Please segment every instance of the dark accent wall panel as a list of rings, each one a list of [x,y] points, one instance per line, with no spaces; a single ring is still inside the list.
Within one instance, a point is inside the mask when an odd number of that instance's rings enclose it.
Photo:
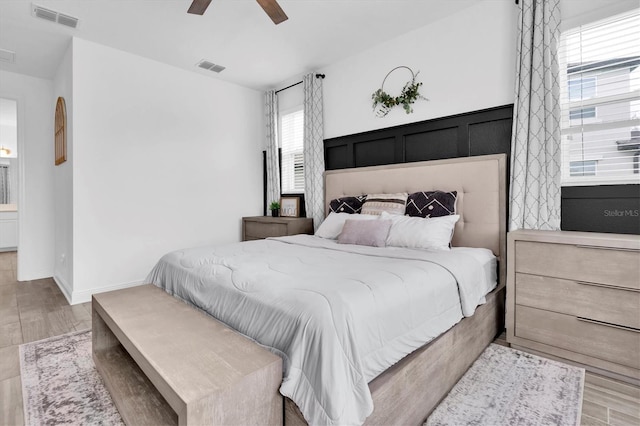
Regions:
[[[325,162],[332,164],[334,169],[342,169],[347,168],[351,161],[352,161],[348,151],[349,145],[345,144],[329,147],[325,147]]]
[[[440,129],[405,135],[404,142],[405,162],[409,162],[424,161],[430,159],[442,159],[458,157],[458,126],[449,128]]]
[[[361,167],[394,163],[395,161],[395,138],[385,138],[383,139],[378,139],[353,143],[355,167]]]
[[[512,132],[512,118],[506,118],[485,122],[473,123],[469,125],[469,156],[485,155],[510,151]]]
[[[324,140],[326,170],[398,163],[501,153],[510,153],[511,126],[513,111],[513,104],[498,107],[403,125]]]
[[[561,217],[561,228],[565,230],[630,234],[640,234],[640,185],[601,185],[599,186],[575,186],[562,188]]]

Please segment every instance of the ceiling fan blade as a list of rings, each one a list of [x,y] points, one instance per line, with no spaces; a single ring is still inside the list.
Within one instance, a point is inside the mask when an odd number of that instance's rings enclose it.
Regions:
[[[287,16],[279,5],[276,0],[257,0],[257,1],[263,9],[276,25],[287,20],[288,18]]]
[[[207,8],[211,2],[211,0],[193,0],[193,1],[187,12],[193,14],[203,15]]]

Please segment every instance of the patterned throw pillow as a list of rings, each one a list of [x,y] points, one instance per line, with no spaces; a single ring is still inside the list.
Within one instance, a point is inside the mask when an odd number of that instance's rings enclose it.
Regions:
[[[390,214],[404,215],[407,198],[408,193],[395,193],[393,194],[368,194],[365,202],[362,208],[362,214],[380,215],[384,211]]]
[[[338,213],[345,213],[352,214],[361,213],[362,208],[363,204],[367,198],[367,195],[363,195],[359,196],[351,196],[334,199],[330,201],[330,208],[331,212]]]
[[[446,192],[445,191],[429,191],[412,193],[408,196],[405,215],[426,218],[431,218],[451,215],[455,215],[455,209],[457,197],[457,191]]]

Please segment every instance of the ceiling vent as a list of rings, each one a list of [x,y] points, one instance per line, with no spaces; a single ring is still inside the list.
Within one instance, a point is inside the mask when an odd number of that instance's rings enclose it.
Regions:
[[[78,24],[78,18],[63,14],[56,11],[32,4],[32,12],[33,16],[69,27],[76,28]]]
[[[217,65],[209,61],[203,60],[202,60],[197,64],[196,65],[200,68],[201,68],[218,73],[219,73],[225,69],[225,67],[220,65]]]
[[[15,52],[3,49],[0,48],[0,62],[9,63],[15,63]]]

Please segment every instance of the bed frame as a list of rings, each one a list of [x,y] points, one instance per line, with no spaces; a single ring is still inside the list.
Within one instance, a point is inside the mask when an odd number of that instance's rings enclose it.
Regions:
[[[457,212],[461,217],[456,225],[452,246],[481,247],[490,248],[499,259],[499,286],[487,296],[487,303],[479,307],[474,315],[464,319],[441,336],[407,356],[369,383],[375,410],[365,421],[365,425],[382,424],[421,424],[488,345],[504,328],[504,292],[506,274],[506,154],[492,155],[329,171],[325,172],[325,204],[327,213],[329,200],[343,196],[378,193],[412,192],[433,190],[458,191]],[[307,424],[294,402],[285,397],[284,422],[286,426]]]

